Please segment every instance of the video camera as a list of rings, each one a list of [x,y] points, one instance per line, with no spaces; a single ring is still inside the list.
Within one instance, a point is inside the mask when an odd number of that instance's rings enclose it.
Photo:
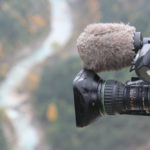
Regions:
[[[94,121],[98,118],[106,114],[110,115],[121,114],[135,115],[139,115],[150,116],[150,38],[143,38],[141,32],[136,32],[134,38],[135,56],[133,61],[131,65],[130,71],[135,71],[138,77],[132,77],[130,82],[123,83],[113,80],[102,80],[98,74],[91,70],[82,69],[77,75],[74,80],[73,83],[74,101],[75,105],[76,125],[79,127],[83,127],[88,125]]]

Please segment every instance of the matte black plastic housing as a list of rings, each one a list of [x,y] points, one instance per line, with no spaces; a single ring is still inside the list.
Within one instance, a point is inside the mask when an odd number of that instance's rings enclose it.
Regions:
[[[98,99],[98,89],[100,78],[95,72],[88,70],[83,69],[83,70],[80,71],[76,77],[73,82],[74,98],[75,108],[76,122],[76,126],[79,127],[83,127],[88,125],[92,122],[96,120],[101,114],[100,113],[100,102]]]

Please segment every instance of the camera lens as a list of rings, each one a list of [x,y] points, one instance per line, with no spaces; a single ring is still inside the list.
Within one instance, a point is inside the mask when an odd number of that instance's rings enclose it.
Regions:
[[[104,114],[106,114],[113,115],[117,113],[121,114],[127,112],[138,111],[142,111],[149,112],[150,108],[150,86],[148,83],[141,81],[135,82],[131,82],[128,84],[124,84],[120,82],[112,80],[108,80],[103,83],[102,88],[99,92],[101,93],[100,96],[100,101],[102,108],[101,112]]]
[[[125,86],[120,82],[112,80],[109,80],[104,82],[102,87],[100,91],[99,91],[101,94],[100,100],[103,110],[102,108],[102,113],[104,114],[108,113],[106,114],[112,115],[116,113],[120,113],[123,109],[123,101]]]

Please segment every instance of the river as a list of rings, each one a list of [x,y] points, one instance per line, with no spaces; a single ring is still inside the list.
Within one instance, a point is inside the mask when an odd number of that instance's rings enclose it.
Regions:
[[[15,99],[17,98],[13,95],[16,95],[16,89],[24,80],[27,75],[31,69],[32,68],[40,62],[46,59],[46,58],[54,53],[53,47],[53,43],[57,43],[63,47],[68,40],[71,35],[72,31],[72,22],[69,7],[66,1],[64,0],[48,0],[51,6],[51,13],[50,17],[51,21],[50,30],[49,34],[39,49],[38,49],[32,54],[26,58],[24,58],[13,67],[12,67],[10,71],[7,75],[6,78],[1,85],[0,92],[0,107],[1,109],[5,109],[5,112],[10,120],[11,123],[17,136],[17,148],[14,150],[35,150],[39,142],[38,133],[36,129],[32,124],[30,118],[30,111],[27,113],[23,113],[18,109],[14,109],[15,107],[20,105],[20,101]]]

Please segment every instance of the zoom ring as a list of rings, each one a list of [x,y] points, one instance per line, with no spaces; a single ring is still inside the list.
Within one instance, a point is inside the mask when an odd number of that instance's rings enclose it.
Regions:
[[[118,81],[108,80],[106,86],[105,85],[104,97],[104,101],[106,112],[107,114],[112,115],[116,113],[122,112],[121,111],[123,108],[123,97],[124,85],[120,83],[116,82]]]
[[[110,80],[108,81],[107,82],[107,83],[105,87],[104,96],[104,101],[106,112],[107,114],[112,115],[113,114],[113,110],[112,103],[113,99],[112,94],[113,94],[113,90],[112,90],[114,85],[112,84]]]

